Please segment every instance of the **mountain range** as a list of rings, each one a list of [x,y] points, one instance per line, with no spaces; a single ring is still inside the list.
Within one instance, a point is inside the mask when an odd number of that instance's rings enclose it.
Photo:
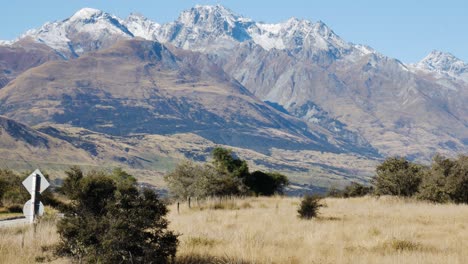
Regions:
[[[367,46],[346,42],[322,21],[314,22],[293,18],[278,24],[261,23],[239,15],[222,6],[197,6],[181,13],[175,22],[159,24],[135,13],[124,19],[96,9],[84,8],[65,20],[48,23],[37,29],[30,30],[15,40],[0,42],[0,113],[5,121],[1,125],[17,123],[17,127],[45,139],[61,143],[35,145],[9,130],[9,138],[17,138],[23,147],[9,145],[8,152],[17,151],[24,161],[34,154],[23,149],[44,149],[61,164],[78,163],[74,159],[60,158],[59,152],[70,153],[74,148],[82,156],[80,164],[122,166],[138,170],[143,176],[154,170],[165,171],[174,161],[184,157],[205,160],[211,148],[217,145],[230,146],[247,157],[251,165],[293,173],[306,182],[323,186],[354,179],[366,181],[377,161],[386,156],[400,155],[421,162],[428,162],[435,153],[451,156],[468,152],[468,65],[451,54],[435,51],[416,64],[407,64],[386,56]],[[171,142],[163,151],[146,147],[158,145],[156,139]],[[161,160],[172,160],[163,166]]]

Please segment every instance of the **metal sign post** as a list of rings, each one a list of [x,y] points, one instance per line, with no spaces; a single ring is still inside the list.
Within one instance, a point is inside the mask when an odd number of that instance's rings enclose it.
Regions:
[[[31,200],[25,203],[23,210],[24,216],[28,219],[30,223],[34,223],[34,221],[37,215],[41,216],[44,212],[44,208],[43,204],[39,200],[40,195],[44,190],[48,188],[50,184],[48,182],[38,168],[28,177],[23,181],[23,184],[28,191],[31,195]]]

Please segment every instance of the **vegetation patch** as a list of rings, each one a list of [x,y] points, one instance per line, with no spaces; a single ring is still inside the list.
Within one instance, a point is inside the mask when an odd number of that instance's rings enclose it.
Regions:
[[[421,243],[416,242],[405,239],[397,239],[393,238],[395,239],[388,240],[380,244],[376,249],[380,251],[395,251],[399,252],[406,251],[423,251],[429,249],[428,247],[424,247]]]
[[[191,255],[186,255],[178,256],[176,259],[176,264],[250,264],[252,263],[238,258],[237,258],[225,256],[226,257],[220,257],[207,255],[193,254],[189,254]]]
[[[253,195],[270,196],[276,194],[282,194],[289,181],[287,177],[279,173],[258,171],[250,172],[246,161],[236,157],[232,151],[228,149],[217,147],[212,152],[212,161],[201,164],[196,163],[192,161],[183,161],[177,165],[175,169],[164,177],[169,189],[174,197],[185,200],[191,197],[204,198],[209,197],[232,196],[248,196]]]
[[[305,195],[307,196],[304,196],[299,207],[298,211],[298,216],[303,219],[310,219],[314,218],[318,216],[319,208],[324,206],[321,202],[321,197],[317,196]]]
[[[193,247],[212,247],[220,243],[220,242],[214,239],[203,237],[197,236],[199,237],[189,237],[186,242],[188,246]]]
[[[248,202],[242,202],[242,200],[230,198],[214,198],[212,199],[208,199],[200,202],[197,206],[193,207],[193,209],[197,210],[234,210],[247,209],[252,208],[252,205]]]

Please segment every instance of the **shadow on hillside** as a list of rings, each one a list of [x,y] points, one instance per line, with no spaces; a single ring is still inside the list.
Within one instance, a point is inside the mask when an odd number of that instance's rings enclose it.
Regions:
[[[228,264],[251,264],[251,262],[245,261],[243,260],[230,257],[219,257],[200,255],[192,255],[188,256],[178,256],[175,263],[178,264]]]

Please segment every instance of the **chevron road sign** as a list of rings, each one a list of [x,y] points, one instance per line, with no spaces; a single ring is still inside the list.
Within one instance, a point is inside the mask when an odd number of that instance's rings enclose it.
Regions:
[[[34,221],[37,215],[41,216],[44,212],[44,208],[43,204],[39,201],[40,194],[49,187],[49,183],[40,171],[39,169],[36,169],[30,176],[25,179],[22,183],[31,195],[31,200],[25,203],[23,210],[24,216],[28,219],[30,223],[34,223]]]

